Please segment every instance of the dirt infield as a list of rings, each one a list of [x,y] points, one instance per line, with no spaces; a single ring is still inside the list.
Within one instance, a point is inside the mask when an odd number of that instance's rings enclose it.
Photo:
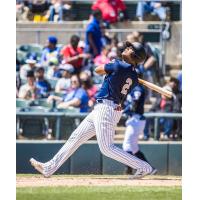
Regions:
[[[59,186],[71,186],[69,187],[76,186],[181,186],[181,177],[163,176],[158,176],[146,177],[142,179],[138,180],[131,180],[126,176],[75,176],[69,175],[71,176],[62,175],[57,176],[53,176],[50,178],[43,178],[42,176],[38,175],[20,175],[22,176],[17,175],[16,180],[16,187],[31,187],[52,186],[52,187]]]

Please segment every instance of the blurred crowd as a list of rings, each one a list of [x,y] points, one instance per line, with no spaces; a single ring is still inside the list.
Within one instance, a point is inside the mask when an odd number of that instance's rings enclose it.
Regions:
[[[16,0],[16,15],[17,21],[24,21],[45,22],[49,21],[54,22],[59,22],[71,20],[75,19],[77,14],[74,8],[76,4],[76,1],[64,0]],[[125,21],[131,19],[128,15],[127,8],[123,0],[97,0],[92,3],[91,10],[101,10],[104,22],[108,25],[121,21]],[[165,21],[170,19],[170,2],[148,1],[138,1],[135,15],[135,19],[140,21],[147,20],[151,21],[160,20]]]
[[[39,99],[44,99],[48,103],[58,109],[64,109],[75,108],[82,112],[90,112],[95,103],[95,96],[103,81],[104,77],[96,74],[94,70],[96,66],[107,64],[114,59],[121,59],[121,54],[124,48],[124,43],[117,38],[117,35],[109,36],[106,32],[107,24],[102,20],[103,14],[99,9],[94,9],[86,29],[84,42],[77,34],[72,35],[68,43],[63,45],[59,44],[59,38],[52,36],[48,36],[46,46],[34,45],[23,45],[17,48],[16,75],[16,95],[18,99],[33,101]],[[171,77],[169,81],[165,82],[164,77],[159,66],[159,51],[150,43],[145,41],[142,33],[135,31],[127,35],[127,41],[132,42],[142,42],[147,52],[147,57],[144,64],[137,66],[144,79],[158,84],[173,92],[175,96],[171,99],[167,99],[163,96],[154,93],[150,90],[146,90],[145,104],[152,104],[152,98],[156,98],[155,105],[153,105],[150,111],[157,112],[181,112],[182,106],[182,77],[181,70],[177,77]],[[161,118],[159,122],[163,133],[163,138],[168,139],[173,130],[180,133],[181,125],[175,122],[175,120]],[[149,119],[145,129],[144,139],[149,139],[152,127],[152,123]]]

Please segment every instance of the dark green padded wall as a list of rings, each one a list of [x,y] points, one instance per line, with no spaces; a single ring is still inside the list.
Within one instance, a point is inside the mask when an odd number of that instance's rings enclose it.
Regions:
[[[124,165],[112,159],[102,155],[96,142],[97,141],[89,141],[89,142],[81,146],[62,167],[58,170],[58,174],[62,173],[71,174],[123,174],[124,170]],[[170,175],[181,175],[182,171],[182,146],[181,142],[174,143],[160,142],[147,142],[145,143],[141,142],[140,146],[148,160],[152,165],[158,169],[158,174],[163,175],[169,174]],[[17,173],[36,173],[36,172],[29,163],[29,160],[32,156],[40,161],[45,162],[52,158],[57,151],[61,148],[64,143],[63,141],[54,141],[48,142],[38,141],[31,142],[17,142],[16,147],[16,163]],[[116,144],[117,146],[121,148],[121,144]]]

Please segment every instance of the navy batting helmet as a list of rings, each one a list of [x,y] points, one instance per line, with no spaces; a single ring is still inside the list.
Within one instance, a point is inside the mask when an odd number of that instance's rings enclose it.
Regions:
[[[133,42],[133,43],[126,41],[125,44],[126,47],[128,47],[132,48],[134,52],[133,51],[132,57],[134,61],[138,64],[140,64],[144,62],[146,58],[146,52],[142,44],[138,42]]]

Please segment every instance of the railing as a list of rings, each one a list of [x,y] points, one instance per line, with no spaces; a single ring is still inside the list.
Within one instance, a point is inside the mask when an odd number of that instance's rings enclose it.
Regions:
[[[88,114],[89,113],[73,113],[55,112],[24,112],[18,111],[17,113],[16,111],[17,123],[17,128],[19,128],[20,121],[21,119],[29,117],[33,118],[42,117],[46,118],[53,117],[56,119],[56,124],[55,139],[58,140],[60,139],[61,117],[63,117],[70,118],[74,120],[74,125],[75,123],[77,127],[78,126],[80,122],[80,120],[84,119]],[[182,117],[182,113],[145,113],[144,115],[147,119],[150,118],[154,118],[154,138],[156,141],[158,134],[158,123],[159,118],[164,118],[181,119]],[[127,119],[124,117],[122,117],[122,119]]]

